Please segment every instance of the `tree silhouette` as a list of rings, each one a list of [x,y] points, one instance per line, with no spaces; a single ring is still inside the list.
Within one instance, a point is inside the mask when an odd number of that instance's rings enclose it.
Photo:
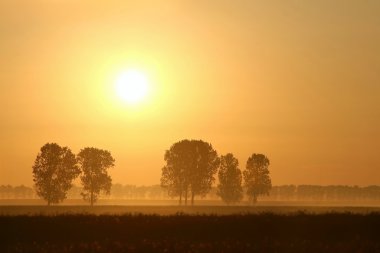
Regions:
[[[258,195],[268,194],[272,186],[268,168],[270,163],[268,158],[262,154],[253,154],[247,161],[246,165],[246,169],[243,173],[246,189],[247,187],[247,194],[252,203],[256,203]]]
[[[113,167],[115,161],[110,152],[108,151],[90,147],[92,148],[87,147],[81,150],[78,155],[78,160],[80,167],[82,171],[81,181],[83,185],[83,190],[82,195],[84,199],[90,202],[91,206],[96,202],[101,191],[106,194],[110,194],[112,180],[107,171],[109,168]]]
[[[220,196],[223,201],[228,204],[238,203],[243,197],[242,182],[242,175],[240,169],[238,168],[239,164],[237,159],[230,153],[220,157],[220,165],[218,175],[219,183],[217,187],[217,195]]]
[[[185,198],[185,205],[191,193],[191,203],[194,204],[194,198],[196,195],[205,196],[209,191],[214,181],[214,175],[216,172],[219,165],[219,159],[216,151],[212,147],[212,145],[201,140],[182,140],[172,145],[170,149],[166,151],[164,157],[166,164],[162,169],[161,186],[167,189],[170,196],[179,196],[179,202],[182,203],[182,198]]]
[[[219,166],[220,160],[217,153],[213,148],[211,144],[201,140],[193,141],[193,157],[192,161],[191,172],[189,173],[190,177],[191,205],[195,204],[194,203],[194,199],[195,195],[205,196],[211,189],[212,184],[215,180],[214,175],[216,173]]]
[[[186,174],[190,171],[191,162],[190,158],[191,142],[188,140],[182,140],[172,145],[170,149],[165,152],[164,159],[166,161],[166,165],[162,168],[161,185],[164,188],[168,190],[168,195],[172,197],[179,196],[179,204],[182,204],[182,198],[185,198],[185,204],[187,204],[187,197],[189,189],[189,179]]]
[[[66,198],[67,192],[72,186],[72,182],[80,173],[75,156],[68,147],[62,147],[55,143],[47,143],[41,148],[33,166],[33,179],[37,195],[46,200],[48,205],[61,202]]]

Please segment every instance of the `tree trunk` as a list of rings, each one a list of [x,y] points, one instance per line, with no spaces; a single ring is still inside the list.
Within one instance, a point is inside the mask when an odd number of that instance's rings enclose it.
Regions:
[[[191,200],[191,204],[193,207],[194,203],[194,192],[192,192]]]
[[[188,191],[186,187],[185,196],[185,204],[187,207],[187,202],[188,192],[187,194]]]
[[[93,194],[94,190],[93,183],[93,174],[91,170],[90,185],[90,205],[93,206]],[[91,169],[92,171],[92,168]]]
[[[257,201],[257,196],[258,195],[254,194],[252,200],[252,205],[255,205]]]
[[[182,205],[182,191],[180,192],[179,205]]]
[[[51,187],[51,186],[50,182],[48,188],[48,192],[47,205],[50,206],[51,204],[51,189],[50,191]]]

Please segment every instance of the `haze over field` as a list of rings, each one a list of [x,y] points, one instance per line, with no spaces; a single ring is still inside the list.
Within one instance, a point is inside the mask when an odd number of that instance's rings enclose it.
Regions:
[[[2,0],[0,6],[0,184],[32,185],[32,166],[41,146],[50,141],[69,147],[77,154],[81,148],[90,146],[110,150],[116,162],[110,173],[114,183],[141,185],[159,184],[164,153],[173,143],[182,139],[202,139],[212,144],[220,155],[231,151],[238,159],[243,170],[247,159],[254,152],[266,154],[270,160],[270,171],[273,184],[339,184],[362,185],[380,184],[380,1],[333,0],[329,1],[216,1],[84,1]],[[125,89],[117,84],[128,78],[147,83],[148,88],[132,97],[125,97]]]

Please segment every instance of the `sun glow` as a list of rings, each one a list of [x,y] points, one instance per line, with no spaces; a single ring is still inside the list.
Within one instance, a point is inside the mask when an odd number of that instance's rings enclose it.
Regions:
[[[121,73],[118,77],[115,84],[116,92],[121,99],[129,104],[136,104],[142,101],[147,96],[149,89],[148,80],[145,74],[138,70],[132,69]]]

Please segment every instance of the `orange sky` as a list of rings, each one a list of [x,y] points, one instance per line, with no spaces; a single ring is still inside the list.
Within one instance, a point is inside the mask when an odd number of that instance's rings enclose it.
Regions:
[[[281,1],[216,0],[200,1],[146,1],[2,0],[0,7],[0,184],[19,184],[32,185],[32,165],[41,146],[50,141],[69,147],[76,153],[83,147],[92,146],[110,150],[116,160],[116,166],[110,171],[115,183],[145,185],[159,183],[164,152],[173,143],[184,138],[202,139],[211,142],[220,155],[231,151],[237,156],[242,169],[250,153],[264,153],[269,157],[273,184],[353,184],[357,185],[380,184],[380,0]],[[130,68],[138,69],[146,73],[151,85],[151,94],[147,100],[133,107],[123,104],[117,97],[114,90],[114,80],[120,72]]]

